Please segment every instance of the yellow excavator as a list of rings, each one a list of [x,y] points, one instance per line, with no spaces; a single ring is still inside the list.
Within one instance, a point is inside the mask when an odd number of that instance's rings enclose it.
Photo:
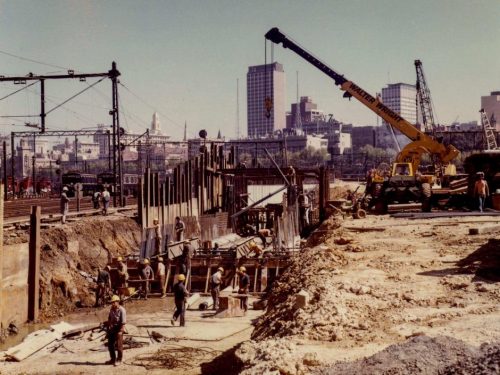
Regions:
[[[461,153],[452,145],[444,145],[442,141],[422,132],[401,116],[383,104],[378,98],[374,97],[353,82],[339,74],[291,40],[277,28],[272,28],[265,35],[266,39],[291,50],[333,79],[335,83],[344,93],[343,97],[348,98],[354,97],[384,120],[411,140],[398,154],[391,168],[390,176],[381,176],[374,172],[367,182],[368,208],[374,208],[380,212],[386,211],[388,204],[395,203],[422,202],[429,202],[431,187],[436,181],[441,181],[443,176],[456,174],[456,170],[450,162]],[[419,169],[423,154],[429,155],[439,166],[430,174],[421,173]],[[422,208],[427,211],[430,207],[427,204]]]

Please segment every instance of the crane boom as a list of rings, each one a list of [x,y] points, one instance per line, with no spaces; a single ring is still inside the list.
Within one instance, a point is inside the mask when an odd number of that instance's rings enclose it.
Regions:
[[[416,70],[417,79],[416,83],[417,95],[417,103],[420,108],[424,130],[433,134],[435,133],[435,123],[431,97],[430,90],[427,85],[425,77],[421,60],[415,60],[414,62]]]
[[[355,97],[359,101],[391,125],[409,138],[412,142],[405,146],[395,159],[399,162],[411,162],[415,172],[419,166],[422,154],[429,153],[437,156],[442,163],[448,163],[459,155],[459,151],[452,145],[446,145],[423,133],[402,117],[383,104],[379,99],[374,97],[353,82],[347,79],[335,71],[298,45],[281,32],[278,28],[272,28],[264,35],[267,39],[277,44],[282,44],[284,48],[290,49],[334,80],[335,84],[341,88],[345,92],[343,96],[347,98]]]

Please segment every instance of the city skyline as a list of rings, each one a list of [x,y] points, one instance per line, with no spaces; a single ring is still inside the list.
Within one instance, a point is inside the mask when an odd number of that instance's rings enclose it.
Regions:
[[[115,60],[122,74],[120,92],[122,126],[131,132],[142,132],[149,125],[151,114],[156,111],[161,115],[166,134],[181,140],[186,120],[189,138],[205,127],[213,137],[220,128],[225,136],[234,137],[236,133],[236,80],[243,82],[248,66],[264,64],[264,35],[272,26],[277,26],[326,63],[373,95],[389,83],[402,82],[413,84],[416,80],[413,62],[416,58],[423,61],[439,123],[479,120],[480,98],[500,88],[500,73],[493,62],[499,53],[494,47],[499,26],[500,4],[495,1],[385,1],[374,3],[366,1],[267,2],[235,3],[229,1],[205,2],[197,1],[140,3],[129,1],[86,2],[48,1],[0,2],[0,32],[7,36],[0,45],[0,75],[18,75],[51,73],[73,69],[79,72],[106,72]],[[271,47],[268,42],[267,62],[276,61],[282,63],[290,83],[295,81],[296,70],[300,72],[300,96],[312,96],[326,114],[331,113],[340,121],[357,125],[376,124],[376,117],[359,103],[342,99],[342,94],[329,78],[281,46]],[[110,122],[111,85],[106,80],[47,117],[48,129],[77,129]],[[0,115],[39,114],[36,84],[29,93],[22,92],[0,102]],[[45,87],[50,109],[93,82],[53,82]],[[2,133],[29,129],[22,126],[25,120],[40,121],[35,118],[0,119]],[[240,130],[246,125],[246,87],[240,84]],[[289,84],[286,90],[286,109],[296,100],[296,85]],[[14,91],[18,86],[1,84],[0,98]],[[23,60],[14,56],[52,64],[48,66]],[[300,13],[301,21],[295,22]]]

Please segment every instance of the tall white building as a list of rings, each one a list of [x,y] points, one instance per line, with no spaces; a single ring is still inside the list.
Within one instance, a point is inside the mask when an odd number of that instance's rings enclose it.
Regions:
[[[396,83],[394,84],[388,84],[387,87],[382,89],[381,96],[382,101],[385,105],[396,113],[402,116],[406,120],[412,124],[416,125],[417,121],[416,95],[417,93],[415,85],[403,83]],[[400,148],[402,148],[411,141],[396,129],[393,130],[393,131]],[[389,144],[391,148],[397,148],[396,143],[395,145],[393,139]],[[386,121],[382,122],[385,127],[390,127]]]
[[[500,91],[494,91],[488,96],[481,96],[481,108],[484,109],[487,115],[490,120],[491,125],[494,126],[497,131],[500,131]]]
[[[414,85],[403,83],[396,83],[394,84],[390,84],[385,88],[382,89],[382,100],[385,105],[411,123],[415,125],[417,121],[416,98],[416,86]]]
[[[276,62],[271,64],[255,66],[249,67],[247,75],[247,131],[248,137],[263,137],[271,134],[276,130],[285,128],[286,124],[285,101],[286,97],[285,88],[285,75],[282,64]],[[268,96],[272,102],[272,106],[269,112],[266,111],[265,100]]]

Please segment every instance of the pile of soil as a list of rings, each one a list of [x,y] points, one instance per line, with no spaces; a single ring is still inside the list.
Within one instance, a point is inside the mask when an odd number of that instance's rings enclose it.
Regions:
[[[40,320],[45,321],[60,316],[79,307],[93,306],[95,302],[95,283],[91,276],[96,276],[98,267],[102,268],[115,257],[119,255],[126,255],[139,249],[141,236],[141,229],[133,218],[109,216],[104,218],[84,218],[74,223],[43,229],[41,235],[40,293]]]
[[[331,247],[320,245],[312,248],[307,247],[297,256],[290,261],[289,265],[273,286],[272,293],[269,298],[266,313],[260,318],[252,335],[252,339],[259,340],[271,337],[280,337],[292,335],[298,335],[314,339],[335,340],[337,334],[335,329],[345,313],[332,303],[335,298],[336,290],[331,289],[331,278],[333,273],[347,263],[346,259],[342,251]],[[333,235],[332,229],[340,226],[339,222],[332,218],[320,225],[319,232],[329,236]],[[308,294],[309,303],[303,308],[296,308],[296,294],[300,292]],[[311,237],[307,243],[312,243]]]
[[[500,373],[500,342],[495,342],[497,343],[485,344],[481,345],[481,346],[476,354],[460,358],[455,364],[447,366],[445,369],[439,372],[440,375],[462,375],[474,374],[491,375]]]
[[[370,357],[351,362],[340,362],[332,366],[317,371],[314,373],[323,375],[332,374],[338,375],[359,374],[389,374],[393,375],[416,374],[438,374],[450,365],[455,365],[461,358],[476,358],[478,353],[477,350],[461,341],[450,337],[442,336],[433,338],[426,336],[417,336],[411,338],[404,343],[392,345]],[[458,372],[448,372],[455,374]]]

